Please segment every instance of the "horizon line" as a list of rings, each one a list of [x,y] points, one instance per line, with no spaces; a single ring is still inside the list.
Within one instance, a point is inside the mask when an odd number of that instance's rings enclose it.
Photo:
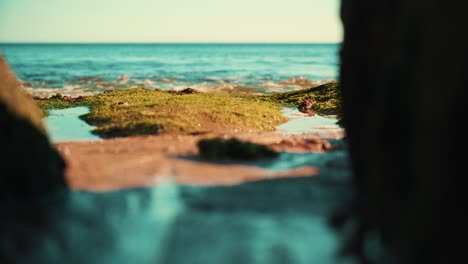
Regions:
[[[183,41],[179,42],[168,41],[154,42],[108,42],[102,41],[104,42],[84,41],[80,42],[58,41],[0,41],[0,44],[339,44],[343,41],[327,41],[319,42],[321,41],[311,42],[247,42],[195,42],[197,41],[191,42],[187,42]]]

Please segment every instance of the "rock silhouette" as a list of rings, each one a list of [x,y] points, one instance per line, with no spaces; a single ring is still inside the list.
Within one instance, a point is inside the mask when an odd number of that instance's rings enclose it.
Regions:
[[[344,40],[341,52],[340,81],[344,103],[343,110],[344,120],[354,172],[355,200],[348,208],[356,224],[348,244],[345,250],[361,258],[362,263],[373,261],[382,264],[382,260],[365,250],[373,237],[382,244],[388,255],[394,257],[396,263],[455,263],[460,255],[460,246],[451,236],[459,232],[461,225],[455,224],[461,212],[456,207],[460,198],[462,164],[460,155],[455,154],[464,136],[459,124],[465,115],[462,107],[466,88],[467,42],[457,25],[466,25],[468,19],[460,3],[441,1],[366,0],[360,1],[342,0],[341,16],[344,27]]]
[[[29,199],[37,200],[57,191],[67,190],[64,176],[65,162],[54,148],[50,145],[41,120],[41,112],[31,97],[22,90],[19,82],[2,57],[0,57],[0,143],[2,154],[2,159],[0,163],[0,201],[9,200],[15,201]]]

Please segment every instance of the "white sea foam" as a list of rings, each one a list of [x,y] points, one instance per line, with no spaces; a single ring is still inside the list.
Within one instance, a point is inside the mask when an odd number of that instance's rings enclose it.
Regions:
[[[154,77],[154,75],[143,79],[131,78],[126,74],[122,74],[115,79],[110,81],[104,79],[96,76],[84,77],[74,80],[65,81],[68,84],[61,87],[47,87],[46,83],[35,82],[23,88],[34,96],[47,97],[57,94],[72,96],[86,96],[95,94],[110,90],[119,89],[123,89],[131,87],[141,87],[149,89],[176,90],[182,90],[189,87],[202,92],[218,92],[239,93],[260,94],[277,93],[296,90],[318,86],[327,83],[336,81],[331,79],[314,81],[304,77],[294,77],[277,81],[273,81],[271,77],[267,76],[248,77],[244,76],[230,76],[226,77],[212,76],[208,76],[199,81],[194,81],[184,80],[185,76]]]

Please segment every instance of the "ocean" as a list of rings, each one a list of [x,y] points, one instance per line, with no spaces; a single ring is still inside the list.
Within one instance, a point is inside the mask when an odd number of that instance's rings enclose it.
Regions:
[[[80,95],[88,95],[114,89],[122,89],[130,87],[144,87],[149,89],[178,90],[189,87],[202,91],[248,92],[264,94],[294,90],[313,86],[336,80],[338,75],[338,56],[340,44],[10,44],[2,43],[0,47],[0,51],[6,58],[25,88],[34,95],[47,96],[58,93],[75,96]]]

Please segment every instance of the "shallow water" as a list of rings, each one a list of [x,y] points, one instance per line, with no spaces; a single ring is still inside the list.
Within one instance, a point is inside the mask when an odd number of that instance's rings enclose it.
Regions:
[[[47,128],[49,137],[52,142],[74,141],[83,140],[97,140],[100,138],[90,132],[95,128],[90,126],[84,121],[79,118],[79,116],[89,113],[89,107],[74,107],[72,108],[63,109],[55,110],[49,110],[48,115],[44,120]]]
[[[336,257],[340,239],[326,224],[329,213],[338,205],[350,196],[345,152],[337,151],[333,157],[321,153],[322,161],[317,163],[322,171],[320,176],[306,178],[270,180],[225,187],[208,187],[180,186],[173,183],[169,178],[159,186],[151,188],[141,188],[101,193],[74,191],[50,203],[48,207],[35,208],[40,211],[29,210],[23,206],[7,208],[5,216],[0,222],[25,215],[17,212],[25,209],[36,217],[10,222],[8,231],[0,240],[0,253],[9,252],[15,257],[15,263],[117,263],[175,263],[233,263],[260,264],[283,263],[293,264],[312,263],[335,264],[344,262]],[[297,156],[288,158],[285,153],[280,162],[285,167],[296,166],[286,161],[300,162]],[[301,162],[309,163],[317,158],[305,154]],[[342,162],[341,166],[329,166],[325,160]],[[38,215],[47,222],[46,226],[35,220]],[[14,248],[22,244],[15,253]]]
[[[282,110],[283,115],[289,118],[287,122],[277,127],[278,132],[286,134],[298,134],[309,133],[316,134],[319,136],[329,137],[333,134],[332,138],[337,138],[341,137],[343,133],[343,129],[337,124],[338,119],[331,117],[321,116],[316,114],[313,116],[309,116],[306,114],[300,112],[295,108],[288,107],[284,107]]]

